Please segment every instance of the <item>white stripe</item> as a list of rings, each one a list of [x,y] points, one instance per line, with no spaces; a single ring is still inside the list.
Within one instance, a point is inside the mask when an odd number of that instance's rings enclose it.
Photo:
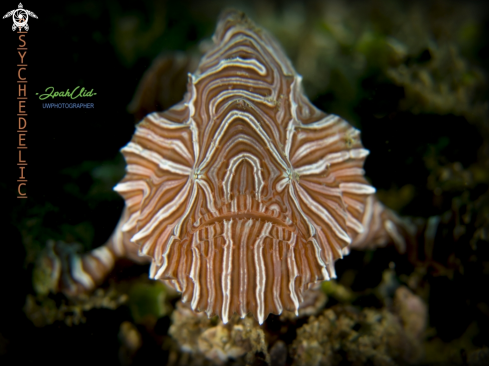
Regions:
[[[348,183],[340,183],[340,189],[344,192],[355,194],[364,195],[368,195],[372,194],[376,192],[376,189],[368,184],[354,183],[346,182]]]
[[[290,159],[290,150],[292,142],[293,135],[295,131],[295,127],[294,124],[295,122],[292,118],[287,125],[286,134],[286,141],[284,151],[286,157]]]
[[[146,168],[136,164],[128,164],[126,167],[126,172],[132,174],[145,176],[149,178],[150,177],[153,175],[153,170]]]
[[[166,245],[165,250],[162,255],[163,262],[161,267],[158,272],[158,276],[162,274],[166,269],[168,265],[168,255],[175,240],[179,239],[181,227],[181,225],[186,219],[195,202],[197,194],[197,190],[195,186],[196,185],[192,185],[192,190],[190,199],[188,200],[186,210],[179,220],[175,225],[173,235],[169,239]],[[177,200],[184,190],[187,195],[188,191],[189,181],[187,183],[179,193],[176,199],[169,204],[171,204]],[[173,204],[170,208],[173,212],[183,201],[186,197],[186,194],[183,199],[179,199],[175,206]],[[168,205],[162,208],[158,213],[165,209]],[[156,226],[159,223],[155,223]],[[155,219],[155,216],[152,218]],[[130,240],[133,241],[133,239]]]
[[[313,123],[307,124],[301,124],[300,128],[303,129],[314,129],[316,130],[330,127],[338,122],[339,126],[338,127],[342,125],[347,125],[347,122],[342,119],[342,118],[338,116],[333,114],[329,114],[329,115],[318,121]]]
[[[147,120],[153,123],[159,127],[165,129],[175,129],[188,128],[188,126],[189,125],[171,121],[163,117],[162,117],[161,113],[157,112],[153,112],[145,117],[145,120]]]
[[[206,312],[209,318],[213,313],[212,309],[214,304],[215,299],[214,270],[213,272],[214,250],[214,238],[215,234],[214,230],[214,226],[208,226],[209,234],[209,246],[207,260],[207,272],[208,294],[208,306]]]
[[[166,242],[170,236],[172,231],[174,227],[174,223],[165,227],[163,231],[159,233],[157,240],[148,240],[143,243],[139,248],[139,254],[140,256],[144,255],[148,256],[152,256],[154,261],[158,266],[162,264],[163,257],[159,255],[156,249],[161,249],[166,243]]]
[[[156,164],[163,170],[182,175],[190,175],[192,168],[171,161],[164,158],[160,155],[154,151],[148,150],[133,142],[131,142],[127,145],[120,152],[127,153],[132,153],[144,158]]]
[[[139,180],[135,181],[129,181],[118,183],[113,189],[114,191],[119,192],[129,192],[138,190],[143,191],[143,199],[146,197],[150,189],[148,185],[145,181]]]
[[[200,254],[198,248],[196,247],[198,243],[196,239],[197,235],[194,235],[192,242],[192,264],[190,273],[190,277],[194,284],[193,295],[191,303],[191,309],[196,310],[200,297],[200,280],[199,276],[200,268]]]
[[[95,249],[91,251],[91,254],[101,262],[107,268],[112,268],[114,265],[114,256],[110,250],[106,246],[102,246]]]
[[[197,196],[197,189],[195,184],[192,184],[192,190],[190,198],[187,202],[186,205],[186,209],[182,216],[179,219],[175,227],[174,234],[176,237],[180,238],[181,230],[181,225],[184,223],[188,216],[190,212],[194,206]],[[190,184],[189,182],[186,184]]]
[[[188,179],[183,178],[183,179],[168,181],[164,182],[164,184],[159,184],[153,181],[152,183],[157,187],[157,190],[153,190],[153,194],[150,200],[147,200],[147,203],[141,208],[139,220],[144,220],[149,215],[153,215],[155,210],[155,206],[160,203],[160,198],[165,196],[165,192],[173,188],[182,186]]]
[[[272,55],[272,60],[279,64],[281,67],[283,74],[288,75],[293,75],[294,73],[292,67],[289,63],[287,58],[278,47],[274,47],[276,42],[266,37],[267,34],[262,30],[262,37],[266,38],[266,42],[264,42],[258,37],[255,38],[255,34],[239,27],[230,27],[220,43],[222,46],[216,49],[216,52],[210,55],[214,59],[222,55],[231,48],[235,51],[234,48],[238,48],[237,44],[242,42],[246,44],[249,43],[253,46],[252,51],[258,50],[259,54],[266,59],[269,59],[268,54]],[[244,35],[243,32],[247,32]],[[233,42],[230,42],[231,38]]]
[[[343,162],[349,159],[355,159],[362,158],[368,155],[368,150],[362,149],[354,149],[356,150],[338,152],[329,154],[324,158],[313,164],[299,167],[295,171],[300,175],[304,175],[319,174],[327,170],[330,166],[332,164]],[[347,169],[334,172],[335,177],[357,174],[363,175],[363,169],[351,168],[352,172],[345,172]],[[294,157],[293,162],[299,158]]]
[[[85,289],[90,290],[94,288],[95,284],[91,276],[85,272],[83,268],[81,256],[76,255],[72,257],[71,262],[72,265],[71,274],[76,283],[80,283]]]
[[[260,122],[257,121],[254,116],[246,112],[232,111],[226,117],[220,125],[212,140],[205,158],[199,166],[197,172],[202,171],[210,161],[213,155],[219,146],[219,143],[229,125],[231,125],[234,120],[241,119],[250,124],[250,125],[259,135],[263,140],[275,159],[286,171],[287,165],[275,147],[271,140],[261,126]]]
[[[319,241],[322,245],[321,246],[321,251],[324,255],[323,265],[321,270],[325,280],[330,280],[329,276],[326,270],[327,264],[334,261],[333,254],[333,249],[339,254],[342,259],[341,251],[341,247],[334,244],[334,240],[331,246],[325,235],[322,229],[318,229],[318,237]],[[310,240],[315,240],[314,238]],[[315,255],[318,256],[318,254]],[[318,245],[319,247],[319,242]]]
[[[184,259],[180,263],[180,264],[177,268],[177,281],[174,281],[178,284],[177,291],[180,286],[180,292],[183,292],[187,288],[188,268],[188,257],[193,255],[188,253],[187,246],[191,245],[188,239],[185,243],[179,246],[180,254],[180,258]]]
[[[366,229],[356,237],[351,246],[354,248],[361,246],[371,231],[370,222],[371,224],[373,210],[374,198],[375,196],[372,195],[367,197],[363,211],[362,226]],[[352,203],[349,204],[353,207]]]
[[[152,218],[149,223],[144,226],[138,233],[131,238],[131,241],[136,242],[142,239],[151,234],[154,229],[165,219],[169,216],[181,206],[189,194],[190,182],[187,182],[185,186],[180,190],[175,198],[170,202],[166,205],[161,208]]]
[[[329,147],[340,139],[340,134],[336,134],[332,136],[321,140],[317,140],[306,143],[296,150],[295,154],[292,156],[291,161],[293,163],[310,154],[316,150]],[[311,132],[308,132],[307,137],[311,136]],[[348,152],[341,152],[344,153],[349,156]],[[300,140],[300,135],[299,133],[298,140]]]
[[[364,228],[362,224],[355,218],[349,213],[347,215],[347,226],[354,230],[359,234],[363,232],[364,230]]]
[[[206,198],[207,206],[210,212],[217,212],[217,211],[214,204],[214,196],[209,185],[205,180],[201,179],[198,179],[194,181],[201,186],[204,192],[204,194]]]
[[[243,231],[240,246],[240,293],[239,297],[240,303],[240,315],[243,319],[247,313],[247,284],[248,280],[247,267],[248,238],[250,229],[253,224],[253,220],[249,219],[246,223]]]
[[[190,127],[192,134],[192,140],[194,151],[194,162],[197,162],[199,158],[200,152],[199,142],[198,129],[195,122],[193,118],[195,113],[195,102],[197,95],[197,93],[195,85],[196,81],[194,75],[189,73],[188,75],[191,87],[189,91],[190,95],[189,102],[185,104],[188,106],[189,112],[189,119],[187,122]]]
[[[298,168],[296,170],[300,175],[319,174],[328,169],[332,164],[336,164],[341,163],[349,159],[352,159],[351,152],[345,151],[339,151],[341,152],[332,153],[327,155],[323,158],[315,163],[310,165],[306,165]],[[359,154],[355,153],[355,160],[359,156],[361,156],[361,151]],[[356,149],[359,150],[364,150],[362,149]],[[342,175],[340,173],[338,176]]]
[[[361,148],[357,149],[354,149],[350,150],[350,157],[353,159],[358,159],[363,158],[369,155],[369,150]]]
[[[141,203],[143,199],[143,194],[142,194],[131,197],[125,200],[125,204],[127,208],[132,208],[130,207],[135,206]]]
[[[165,251],[162,256],[163,259],[163,263],[156,273],[156,276],[153,278],[160,278],[165,272],[168,265],[168,254],[170,251],[174,241],[178,238],[172,235],[168,240],[166,244]]]
[[[274,274],[273,295],[274,301],[279,314],[282,314],[283,308],[280,298],[281,271],[281,262],[279,254],[280,252],[279,244],[279,240],[275,239],[273,241],[273,256]],[[282,242],[282,228],[280,228],[279,237]]]
[[[191,132],[192,132],[192,141],[194,152],[194,163],[198,161],[200,153],[199,138],[199,131],[193,119],[191,119],[189,123]]]
[[[338,223],[324,207],[312,199],[309,195],[300,185],[296,185],[300,198],[314,211],[315,211],[320,218],[329,226],[339,239],[349,244],[351,243],[351,239],[348,235]]]
[[[280,180],[276,185],[276,189],[278,192],[282,192],[282,191],[290,182],[290,180],[288,176],[286,176]]]
[[[266,69],[261,63],[254,59],[243,59],[238,57],[231,59],[224,59],[220,60],[219,64],[209,69],[205,72],[199,75],[194,76],[195,80],[195,83],[202,79],[214,74],[215,74],[228,67],[232,67],[247,68],[251,69],[257,72],[259,75],[264,76],[266,75]]]
[[[253,167],[254,171],[254,175],[256,195],[256,198],[259,202],[261,199],[261,192],[264,183],[261,171],[262,170],[260,162],[257,157],[249,153],[242,153],[234,157],[233,157],[229,163],[229,167],[223,180],[223,187],[227,203],[230,201],[231,187],[232,180],[235,171],[238,164],[245,160],[249,161]]]
[[[118,222],[113,234],[109,239],[109,245],[111,244],[115,256],[119,258],[125,256],[126,249],[123,242],[124,241],[122,229],[123,223],[127,220],[128,212],[127,208],[124,208],[122,215]]]
[[[294,121],[299,125],[301,125],[301,123],[298,118],[297,115],[297,109],[298,105],[296,99],[297,90],[296,90],[298,86],[301,82],[302,78],[300,75],[296,75],[290,87],[289,99],[290,105],[290,112]]]
[[[161,136],[148,129],[142,127],[138,127],[135,133],[135,136],[141,137],[155,143],[159,146],[165,149],[172,149],[174,150],[183,157],[191,164],[193,164],[193,158],[186,146],[178,139],[168,139]]]
[[[325,185],[321,185],[305,180],[300,180],[299,183],[302,186],[304,186],[314,191],[319,192],[326,196],[331,196],[335,197],[342,198],[342,193],[340,189],[336,187],[330,187]]]
[[[222,319],[223,324],[227,324],[229,319],[230,297],[232,262],[233,256],[232,258],[233,245],[231,229],[233,220],[232,219],[228,221],[224,220],[224,237],[225,241],[223,259],[222,287],[223,291]]]
[[[211,120],[216,114],[216,109],[217,105],[227,98],[232,98],[221,108],[224,109],[228,106],[236,103],[240,99],[251,100],[255,102],[262,103],[271,108],[275,108],[275,103],[272,103],[269,98],[264,97],[259,94],[250,92],[243,90],[225,90],[212,99],[209,107]]]
[[[266,222],[259,237],[255,243],[254,248],[254,259],[256,271],[256,281],[257,287],[255,291],[258,309],[257,310],[258,321],[260,325],[264,323],[265,317],[265,302],[264,298],[266,275],[265,265],[263,257],[263,243],[266,237],[268,237],[272,224],[271,222]]]
[[[313,164],[309,165],[302,166],[295,169],[295,172],[301,176],[317,174],[321,174],[323,172],[328,170],[331,164],[324,159],[322,159],[317,162]]]
[[[140,215],[140,211],[138,210],[131,214],[131,215],[129,218],[122,227],[121,230],[124,233],[129,231],[133,229],[136,225]]]
[[[308,216],[304,213],[296,195],[293,184],[289,184],[289,193],[294,203],[297,210],[298,210],[302,217],[306,222],[309,230],[309,234],[311,237],[315,235],[316,234],[316,230],[314,226],[312,224]]]
[[[363,214],[365,210],[365,205],[362,203],[349,197],[345,196],[343,196],[343,199],[347,207],[350,207],[357,211],[358,213],[363,215]]]
[[[266,89],[270,89],[270,84],[266,82],[260,80],[256,80],[247,78],[237,77],[224,77],[214,80],[210,80],[208,84],[207,83],[202,91],[201,89],[201,95],[209,95],[211,90],[215,88],[220,88],[224,85],[235,87],[239,86],[246,89],[251,88]]]
[[[291,239],[288,243],[287,263],[288,267],[290,280],[289,285],[290,296],[295,308],[295,314],[298,315],[299,302],[297,296],[295,288],[295,279],[298,275],[298,272],[296,264],[295,257],[294,249],[296,242],[296,234],[292,233]]]
[[[363,177],[365,174],[365,173],[364,169],[360,168],[352,167],[351,168],[347,168],[339,170],[335,170],[332,174],[337,178],[342,177],[355,176],[355,175]]]

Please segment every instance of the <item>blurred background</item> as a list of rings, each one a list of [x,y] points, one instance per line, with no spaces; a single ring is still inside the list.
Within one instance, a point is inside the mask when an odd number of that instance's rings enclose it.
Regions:
[[[177,298],[158,285],[144,279],[149,269],[122,264],[97,295],[82,303],[74,303],[60,294],[38,294],[32,285],[34,265],[49,239],[79,244],[82,252],[105,243],[119,218],[124,202],[111,188],[124,176],[124,161],[118,150],[131,139],[136,121],[150,111],[168,108],[183,97],[187,75],[209,46],[219,12],[228,7],[238,8],[277,38],[304,81],[305,92],[319,109],[340,115],[362,131],[362,142],[371,153],[365,165],[366,174],[385,204],[402,215],[440,222],[431,239],[403,257],[392,248],[353,254],[337,263],[338,283],[354,295],[349,300],[330,292],[324,308],[356,298],[355,306],[379,308],[386,306],[385,298],[374,290],[384,283],[387,269],[395,286],[405,285],[428,305],[428,324],[423,336],[424,357],[417,364],[483,365],[489,358],[489,140],[487,72],[489,68],[489,12],[485,1],[419,1],[205,1],[178,2],[142,0],[128,4],[114,1],[23,2],[24,8],[33,11],[39,19],[30,18],[27,40],[28,115],[27,156],[28,200],[16,200],[17,158],[16,107],[17,39],[9,18],[1,21],[2,67],[3,156],[0,190],[8,214],[2,221],[4,240],[0,263],[0,307],[0,360],[5,364],[52,363],[165,364],[184,364],[174,340],[168,335]],[[94,103],[94,109],[44,109],[35,96],[51,86],[60,91],[81,86],[98,94],[84,101]],[[164,63],[155,91],[146,95],[139,87],[148,68]],[[3,2],[4,13],[17,7],[16,3]],[[289,353],[286,364],[294,363]]]

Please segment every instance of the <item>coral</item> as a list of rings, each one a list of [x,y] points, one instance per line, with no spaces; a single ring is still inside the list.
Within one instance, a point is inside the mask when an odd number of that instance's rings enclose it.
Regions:
[[[425,50],[427,61],[409,65],[404,64],[388,69],[387,74],[395,84],[403,87],[405,94],[400,106],[404,110],[409,110],[415,113],[424,113],[451,114],[464,116],[469,120],[480,120],[487,110],[487,104],[478,102],[474,98],[477,89],[481,87],[485,81],[484,74],[479,70],[468,63],[461,55],[455,45],[446,45],[438,46],[431,44]]]
[[[80,324],[85,322],[84,312],[96,308],[102,308],[115,309],[127,301],[127,295],[118,293],[114,288],[108,290],[100,289],[95,290],[94,294],[81,296],[76,299],[64,299],[57,301],[49,296],[39,295],[36,297],[30,294],[27,297],[24,310],[28,318],[38,327],[42,327],[53,323],[56,321],[64,321],[68,326]]]
[[[283,312],[280,317],[281,321],[292,320],[298,316],[300,318],[315,315],[323,309],[328,299],[326,293],[320,290],[321,286],[314,286],[317,288],[312,288],[305,292],[303,301],[301,304],[297,315],[292,312],[288,311]],[[329,282],[330,281],[325,281],[322,285]]]
[[[363,365],[367,363],[374,365],[394,365],[398,362],[415,363],[420,360],[412,355],[420,355],[421,340],[409,338],[398,317],[385,309],[380,310],[370,309],[360,309],[349,306],[339,305],[325,311],[317,317],[311,317],[307,324],[297,330],[297,337],[290,348],[294,359],[294,365],[337,365],[346,360],[352,365]]]
[[[173,323],[169,330],[169,334],[175,339],[182,351],[190,353],[198,359],[203,356],[214,364],[220,365],[230,360],[239,358],[246,355],[245,360],[248,364],[252,364],[256,357],[263,357],[266,362],[270,364],[270,357],[267,350],[267,345],[264,331],[253,318],[247,317],[243,319],[233,316],[229,323],[224,324],[216,318],[208,319],[206,315],[202,313],[195,313],[186,305],[182,303],[178,303],[176,309],[173,313]]]
[[[64,321],[68,326],[84,323],[86,319],[86,314],[89,310],[98,308],[115,309],[123,304],[127,306],[135,323],[144,325],[150,328],[154,326],[158,319],[170,313],[173,308],[170,302],[176,295],[175,291],[162,283],[149,280],[145,274],[138,277],[111,282],[107,288],[99,288],[92,292],[69,297],[58,294],[40,292],[35,296],[30,293],[27,297],[24,310],[29,319],[38,327],[46,326],[57,321]]]
[[[305,88],[310,98],[315,99],[319,97],[321,103],[327,103],[329,110],[355,122],[363,123],[353,111],[369,96],[372,89],[377,89],[376,85],[366,85],[365,81],[374,78],[377,85],[384,83],[395,84],[403,89],[399,102],[400,109],[416,113],[453,114],[463,116],[472,121],[481,120],[487,109],[487,103],[480,98],[480,92],[486,85],[486,78],[481,69],[474,65],[473,59],[477,57],[467,45],[475,45],[484,23],[482,13],[470,5],[458,8],[450,6],[433,5],[433,9],[419,4],[396,1],[379,1],[376,6],[383,12],[374,11],[369,2],[346,3],[337,1],[317,2],[309,9],[303,4],[292,4],[279,13],[272,7],[262,9],[255,19],[275,34],[284,45],[288,54],[304,79]],[[375,111],[376,116],[383,116],[395,107],[391,106],[382,106]]]
[[[194,353],[198,353],[198,338],[202,333],[214,325],[216,325],[216,321],[209,319],[204,313],[194,313],[185,303],[178,302],[175,310],[172,315],[173,323],[169,330],[169,334],[176,340],[179,345],[181,350],[185,352]]]

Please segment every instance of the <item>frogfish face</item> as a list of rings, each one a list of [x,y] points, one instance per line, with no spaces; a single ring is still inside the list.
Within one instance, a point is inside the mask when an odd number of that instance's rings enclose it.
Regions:
[[[275,40],[265,31],[260,29],[240,12],[230,11],[222,15],[213,38],[214,46],[203,58],[195,74],[190,74],[185,99],[167,111],[150,114],[138,124],[133,138],[122,150],[127,163],[126,176],[115,188],[125,200],[128,219],[122,229],[139,247],[139,255],[152,257],[151,278],[167,281],[183,294],[182,300],[191,304],[193,310],[206,312],[208,316],[218,315],[225,324],[234,312],[243,317],[251,312],[261,325],[270,313],[279,314],[285,309],[297,313],[305,290],[314,283],[335,277],[334,262],[348,252],[349,245],[364,229],[362,218],[367,198],[376,191],[364,179],[363,162],[369,152],[362,147],[357,130],[337,116],[321,112],[310,103],[301,90],[301,79]]]

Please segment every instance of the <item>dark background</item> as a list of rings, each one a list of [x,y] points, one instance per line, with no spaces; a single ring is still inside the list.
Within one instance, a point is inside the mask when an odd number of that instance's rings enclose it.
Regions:
[[[28,83],[26,157],[27,200],[17,199],[17,95],[18,33],[11,31],[11,18],[0,21],[1,59],[1,108],[2,112],[0,194],[6,217],[1,221],[3,237],[0,259],[0,352],[8,363],[20,364],[49,361],[53,363],[118,363],[118,332],[121,319],[131,319],[127,309],[110,310],[92,310],[86,324],[71,328],[60,322],[43,328],[35,328],[22,311],[27,293],[34,293],[31,280],[35,257],[48,239],[80,242],[87,249],[101,245],[114,229],[124,203],[111,189],[123,175],[124,163],[118,151],[130,140],[136,122],[127,107],[144,72],[159,53],[178,50],[198,53],[199,41],[212,35],[219,12],[228,5],[243,9],[254,19],[254,15],[285,12],[295,2],[252,2],[248,4],[213,1],[184,3],[143,0],[127,5],[114,1],[83,1],[64,3],[23,1],[24,8],[33,11],[39,18],[29,18],[29,31],[25,38],[28,49],[26,57]],[[426,162],[434,155],[438,161],[458,162],[465,168],[482,159],[485,129],[480,127],[487,122],[469,123],[464,115],[415,112],[399,106],[406,94],[403,88],[386,80],[374,66],[359,79],[354,97],[336,92],[334,88],[314,89],[312,80],[305,78],[305,87],[315,104],[326,111],[347,116],[352,123],[361,128],[364,144],[371,152],[365,168],[369,179],[403,214],[424,217],[442,214],[453,207],[453,198],[463,194],[464,188],[445,189],[440,199],[435,187],[429,185],[430,167]],[[487,282],[467,281],[460,286],[470,284],[469,295],[451,293],[452,283],[441,285],[440,296],[448,302],[433,305],[435,309],[447,309],[463,321],[445,329],[446,318],[439,320],[447,342],[459,337],[477,316],[466,303],[471,294],[489,292]],[[462,55],[485,76],[489,63],[487,8],[483,2],[472,2],[470,6],[478,10],[477,31]],[[97,92],[96,96],[72,101],[67,98],[41,101],[35,97],[51,85],[60,92],[78,86]],[[94,103],[94,109],[42,109],[42,102],[73,102]],[[370,2],[371,13],[365,15],[383,24],[389,16],[387,2]],[[454,2],[433,2],[426,7],[432,16],[442,9],[456,13],[458,4]],[[485,178],[465,190],[475,199],[488,189]],[[307,4],[301,24],[309,22],[318,2]],[[404,62],[423,62],[428,56],[422,50]],[[487,87],[482,83],[474,98],[487,101]],[[400,190],[406,185],[412,192],[401,204],[391,197],[403,198]],[[17,2],[3,1],[1,13],[17,8]],[[487,330],[475,341],[477,346],[489,345]],[[294,46],[284,45],[294,61],[299,57]],[[164,333],[169,325],[167,319],[162,322],[160,331]],[[154,357],[164,357],[155,345]],[[477,321],[488,322],[483,311]],[[451,308],[457,296],[462,298],[459,304]],[[486,303],[487,297],[482,295],[477,301]],[[434,34],[441,44],[444,37]]]

